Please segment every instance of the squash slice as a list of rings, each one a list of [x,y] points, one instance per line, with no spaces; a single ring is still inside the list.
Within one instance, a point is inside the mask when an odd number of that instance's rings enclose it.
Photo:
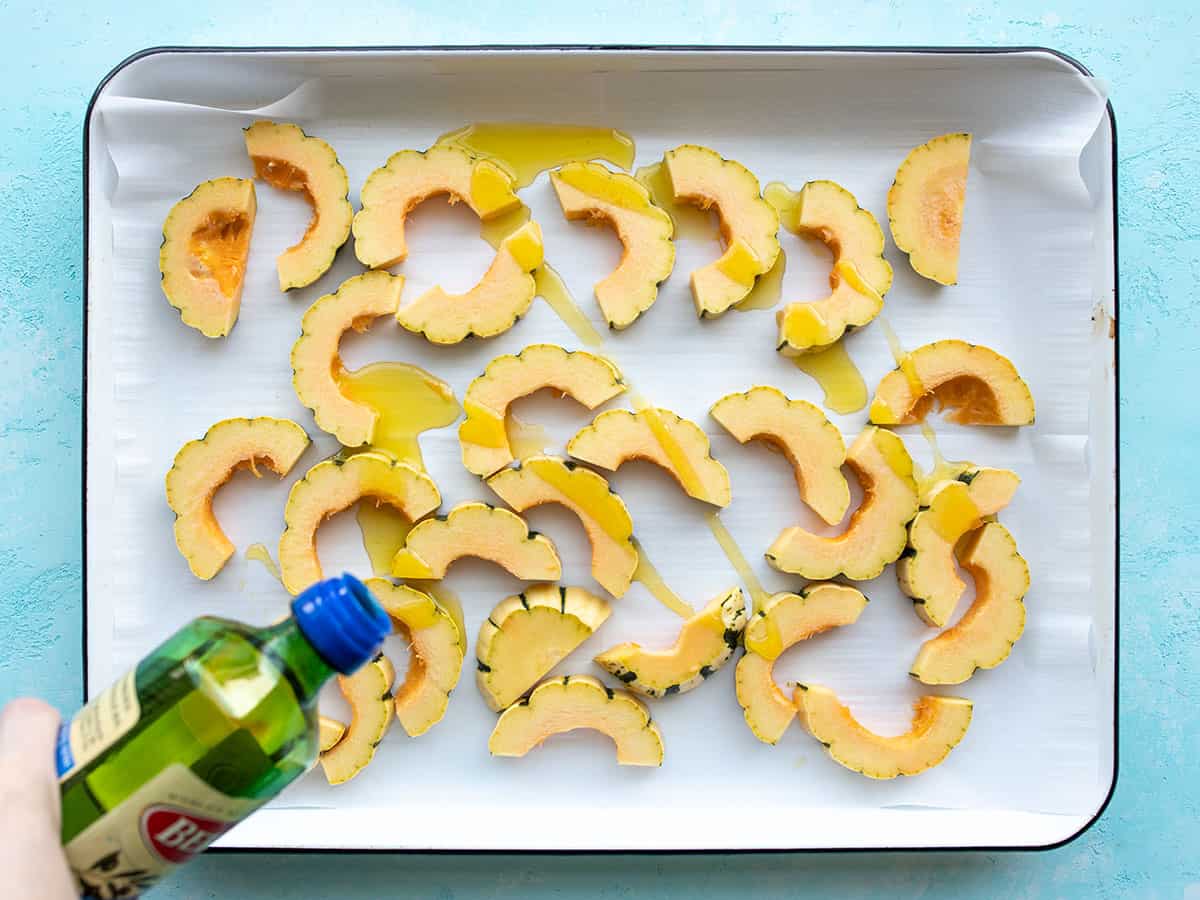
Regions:
[[[223,337],[231,331],[238,317],[251,237],[256,215],[256,196],[252,181],[227,177],[204,182],[172,207],[163,225],[159,262],[162,289],[170,305],[179,311],[183,322],[210,338]]]
[[[556,665],[585,641],[608,619],[611,610],[608,602],[580,588],[551,585],[535,585],[519,595],[508,597],[495,607],[480,628],[476,647],[478,688],[489,708],[498,712],[516,702]]]
[[[567,220],[584,220],[592,224],[607,222],[614,228],[623,245],[623,257],[613,272],[595,285],[596,299],[611,329],[626,328],[656,301],[659,285],[670,275],[674,264],[673,224],[669,214],[652,203],[648,190],[630,175],[612,171],[595,162],[574,162],[551,173],[550,179]]]
[[[423,334],[428,341],[437,344],[455,344],[472,335],[482,338],[493,337],[510,329],[529,308],[536,294],[536,283],[532,273],[543,263],[543,244],[540,226],[535,222],[528,222],[503,240],[492,264],[479,282],[464,294],[450,295],[437,285],[396,312],[396,319],[406,330]]]
[[[958,557],[974,578],[976,586],[976,600],[956,625],[926,642],[922,647],[912,667],[911,674],[925,684],[959,684],[969,679],[978,668],[991,669],[1004,661],[1023,632],[1025,621],[1023,598],[1030,586],[1028,565],[1018,552],[1015,541],[1005,527],[992,521],[974,532],[958,547]]]
[[[718,260],[691,273],[691,287],[697,312],[700,317],[720,315],[748,295],[758,277],[771,269],[780,251],[777,235],[779,220],[775,209],[761,197],[758,179],[740,163],[723,158],[709,147],[683,145],[665,153],[664,164],[676,202],[688,202],[704,209],[715,208],[719,215],[724,252]]]
[[[318,717],[318,749],[322,754],[331,749],[342,739],[346,731],[346,726],[339,721],[322,715]]]
[[[894,242],[901,251],[908,253],[911,266],[919,275],[944,285],[956,284],[971,142],[971,134],[953,133],[937,137],[912,150],[899,168],[888,195],[888,213]]]
[[[349,239],[353,212],[349,197],[349,183],[346,171],[330,145],[322,140],[308,135],[297,125],[258,121],[244,130],[246,148],[255,168],[255,175],[278,189],[302,193],[312,208],[312,216],[301,240],[278,256],[277,262],[280,290],[285,291],[306,286],[320,278],[332,266],[337,252]]]
[[[622,597],[629,587],[638,564],[638,552],[632,541],[633,524],[625,503],[610,487],[606,479],[592,471],[560,458],[549,456],[534,456],[523,461],[515,468],[502,470],[487,480],[488,486],[518,513],[545,503],[557,503],[571,510],[579,518],[590,541],[592,551],[591,572],[596,581],[615,597]]]
[[[347,330],[365,331],[375,318],[395,313],[405,279],[383,272],[370,272],[347,279],[334,293],[319,297],[306,312],[301,323],[301,333],[291,350],[292,382],[298,398],[302,404],[313,411],[316,424],[349,448],[371,443],[380,415],[374,407],[356,401],[343,392],[341,382],[346,372],[339,354],[340,341]]]
[[[795,525],[783,530],[765,554],[768,562],[778,570],[812,579],[826,579],[841,574],[852,580],[860,581],[875,578],[904,551],[907,539],[906,526],[918,511],[918,495],[911,459],[901,439],[891,432],[867,426],[847,451],[846,462],[858,477],[863,490],[862,504],[852,515],[844,532],[834,537],[817,536]]]
[[[783,226],[800,235],[819,239],[833,251],[834,263],[830,276],[831,295],[820,301],[788,304],[776,315],[779,327],[778,350],[786,355],[793,356],[825,349],[849,330],[865,325],[877,316],[883,307],[883,297],[891,287],[893,273],[890,264],[883,258],[884,242],[883,232],[872,214],[859,206],[853,194],[831,181],[814,181],[806,184],[794,195],[781,185],[772,187],[789,195],[786,208],[795,211],[794,216],[781,216]],[[766,195],[769,201],[772,195],[770,186]]]
[[[960,538],[981,526],[987,517],[994,515],[1008,505],[1020,482],[1016,473],[1001,469],[971,467],[955,480],[942,481],[934,486],[927,497],[922,498],[922,508],[909,525],[908,548],[897,563],[896,572],[900,587],[914,602],[914,608],[929,625],[941,627],[948,622],[965,588],[954,563],[954,548]]]
[[[352,721],[332,747],[320,754],[320,763],[330,785],[342,784],[352,779],[370,763],[391,722],[393,708],[391,686],[395,676],[394,668],[389,660],[381,654],[352,674],[338,677],[338,686],[352,708]],[[322,730],[331,731],[333,726],[323,726]],[[327,720],[339,725],[335,720]]]
[[[562,575],[561,563],[553,542],[545,536],[531,531],[523,519],[510,511],[479,502],[466,502],[456,506],[444,517],[427,519],[417,524],[408,535],[404,546],[392,557],[391,570],[393,576],[408,579],[439,579],[444,577],[449,566],[459,558],[470,556],[488,560],[500,566],[517,578],[533,581],[555,581]]]
[[[645,650],[638,643],[625,643],[614,646],[594,658],[596,663],[637,693],[651,697],[664,697],[689,691],[698,686],[718,670],[729,660],[740,643],[746,620],[745,599],[740,588],[734,587],[717,596],[702,610],[684,623],[672,648],[656,651]]]
[[[1010,360],[987,347],[958,340],[942,340],[919,347],[905,355],[901,365],[881,378],[869,411],[869,422],[885,425],[920,423],[933,408],[954,410],[946,418],[950,421],[967,425],[1029,425],[1035,420],[1035,404],[1029,388]]]
[[[750,619],[743,636],[746,652],[736,666],[736,693],[748,726],[758,739],[769,744],[776,744],[796,716],[796,707],[778,686],[773,674],[775,662],[788,648],[821,632],[856,622],[868,602],[863,593],[846,585],[827,583],[810,585],[797,593],[774,594]]]
[[[551,736],[579,729],[598,730],[614,741],[618,765],[661,766],[663,759],[662,736],[645,706],[628,693],[613,691],[593,677],[576,675],[550,680],[536,687],[528,698],[506,709],[499,718],[489,740],[489,750],[495,756],[522,757]]]
[[[841,469],[845,461],[845,445],[840,432],[815,405],[802,400],[792,400],[775,387],[757,386],[744,393],[732,393],[720,399],[710,410],[710,415],[741,443],[759,439],[782,452],[792,465],[802,500],[829,524],[837,524],[842,520],[849,505],[849,487]]]
[[[360,195],[362,207],[352,220],[356,256],[364,265],[374,269],[388,268],[406,259],[405,221],[411,210],[432,196],[448,195],[451,203],[463,201],[485,222],[517,208],[521,203],[515,192],[512,177],[494,161],[479,158],[454,147],[436,145],[425,152],[406,150],[393,154],[383,166],[373,171],[365,182]]]
[[[322,461],[309,470],[291,489],[284,512],[285,528],[279,543],[279,562],[283,585],[294,596],[323,577],[316,549],[316,531],[324,520],[347,508],[365,496],[393,505],[411,522],[415,522],[437,509],[441,501],[437,487],[428,475],[382,452],[368,451],[342,458],[336,457]]]
[[[800,684],[795,690],[794,699],[801,724],[807,731],[824,744],[830,755],[839,764],[873,779],[888,779],[903,775],[916,775],[939,764],[965,735],[972,717],[972,702],[966,699],[940,696],[923,696],[915,702],[912,727],[905,735],[891,737],[880,736],[863,727],[829,689],[815,685]]]
[[[222,530],[212,510],[213,495],[239,468],[248,467],[258,476],[257,463],[261,462],[281,477],[287,474],[309,445],[309,437],[299,425],[289,420],[267,417],[228,419],[214,424],[202,438],[185,443],[178,452],[165,480],[167,502],[176,515],[174,530],[177,545],[194,575],[205,580],[213,578],[234,553],[235,547]]]
[[[472,473],[486,478],[513,462],[514,456],[505,427],[505,419],[510,405],[516,400],[547,388],[570,397],[591,410],[626,390],[619,369],[603,357],[584,351],[569,351],[551,344],[534,344],[526,347],[516,355],[503,355],[492,360],[481,375],[472,381],[464,396],[465,421],[458,427],[463,464]]]
[[[394,690],[395,716],[409,736],[416,737],[425,733],[442,719],[448,705],[450,694],[458,683],[466,650],[465,637],[454,617],[426,593],[404,585],[395,585],[385,579],[373,578],[365,583],[409,645],[409,666],[403,682]]]
[[[712,457],[708,437],[699,426],[667,409],[643,407],[636,411],[616,409],[603,412],[571,438],[566,447],[570,456],[611,471],[628,461],[638,459],[653,462],[671,474],[689,496],[719,507],[726,507],[731,501],[731,490],[728,472],[723,465]]]

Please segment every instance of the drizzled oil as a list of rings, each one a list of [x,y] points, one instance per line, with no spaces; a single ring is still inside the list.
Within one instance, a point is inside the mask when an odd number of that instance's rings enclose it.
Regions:
[[[733,536],[716,511],[706,513],[706,521],[715,539],[750,594],[751,602],[750,614],[762,608],[769,596],[751,567]]]
[[[401,460],[423,469],[423,464],[418,437],[426,431],[448,426],[459,418],[461,408],[450,386],[429,372],[407,363],[390,361],[370,364],[354,371],[341,371],[335,376],[343,395],[356,402],[369,406],[378,413],[371,447],[384,450]]]
[[[282,584],[282,576],[278,565],[275,561],[266,545],[262,543],[253,543],[243,552],[246,560],[259,562],[274,579]]]
[[[757,278],[753,287],[748,295],[734,305],[734,309],[742,312],[771,309],[779,303],[782,295],[782,287],[787,264],[785,252],[781,249],[772,267],[765,273]]]
[[[634,544],[638,553],[638,564],[632,579],[642,585],[664,606],[686,620],[695,614],[695,610],[670,588],[646,554],[640,542],[634,539]]]
[[[519,460],[523,460],[529,457],[543,454],[552,440],[542,425],[524,422],[509,412],[505,418],[505,430],[509,448],[515,458]]]
[[[436,140],[438,145],[459,147],[475,155],[494,159],[514,177],[517,189],[531,184],[541,172],[575,161],[603,160],[625,170],[631,168],[635,154],[635,143],[627,133],[610,128],[540,123],[509,123],[477,122],[443,135]]]
[[[674,236],[676,240],[711,241],[718,236],[718,221],[715,213],[686,203],[676,203],[673,190],[665,165],[661,161],[638,169],[634,177],[647,188],[654,204],[668,213],[674,224]]]
[[[815,380],[824,393],[823,405],[835,413],[848,414],[862,409],[867,404],[867,388],[860,371],[847,352],[844,341],[840,340],[827,348],[818,352],[788,357],[794,366]]]

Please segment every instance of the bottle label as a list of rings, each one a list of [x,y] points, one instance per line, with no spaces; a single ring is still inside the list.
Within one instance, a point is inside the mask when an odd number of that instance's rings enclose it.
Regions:
[[[82,708],[67,725],[61,726],[55,754],[58,774],[61,782],[99,755],[133,727],[140,718],[140,707],[136,690],[136,669],[129,672]]]
[[[190,860],[260,804],[259,800],[231,797],[212,788],[183,764],[174,762],[69,842],[64,849],[85,898],[133,898],[145,891],[171,869]]]

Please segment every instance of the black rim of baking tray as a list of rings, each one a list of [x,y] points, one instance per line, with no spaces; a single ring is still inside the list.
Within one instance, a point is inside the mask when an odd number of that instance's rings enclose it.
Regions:
[[[719,45],[543,44],[485,44],[473,45],[353,46],[159,46],[138,51],[117,64],[98,84],[85,110],[83,137],[83,347],[81,380],[83,388],[81,447],[81,517],[83,702],[88,699],[87,505],[87,396],[89,248],[89,152],[91,121],[96,102],[109,82],[126,67],[146,57],[164,54],[397,53],[565,51],[720,53],[830,53],[983,55],[1045,53],[1061,59],[1087,77],[1093,74],[1082,62],[1059,50],[1038,46],[972,47],[943,46]],[[663,855],[867,853],[1043,851],[1064,847],[1088,831],[1103,816],[1115,793],[1119,770],[1120,556],[1120,423],[1119,308],[1117,126],[1111,102],[1105,103],[1111,134],[1112,178],[1114,433],[1114,480],[1113,761],[1112,780],[1102,803],[1090,820],[1072,835],[1050,844],[901,847],[746,848],[546,850],[356,848],[214,847],[209,852],[232,853],[293,853],[473,855],[572,856],[603,855]]]

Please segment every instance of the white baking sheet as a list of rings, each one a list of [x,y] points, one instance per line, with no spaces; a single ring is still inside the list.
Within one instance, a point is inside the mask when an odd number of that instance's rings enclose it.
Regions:
[[[935,423],[945,455],[1018,470],[1024,485],[1003,518],[1033,569],[1026,632],[1006,664],[950,691],[976,701],[970,733],[942,766],[917,778],[874,783],[837,766],[797,725],[773,748],[752,738],[734,697],[732,664],[698,690],[651,706],[666,739],[662,770],[617,769],[606,741],[586,732],[557,738],[523,760],[490,759],[485,744],[494,719],[476,692],[469,662],[443,723],[416,741],[393,727],[366,773],[336,790],[315,773],[220,841],[223,846],[515,849],[706,849],[1050,844],[1078,832],[1104,802],[1113,778],[1114,459],[1112,305],[1111,133],[1100,88],[1052,53],[965,54],[785,52],[379,52],[156,53],[126,66],[101,92],[90,121],[87,436],[88,686],[94,693],[192,616],[207,612],[262,623],[280,616],[289,598],[260,565],[236,556],[211,584],[194,580],[175,548],[161,481],[177,448],[223,417],[289,416],[307,426],[316,443],[285,482],[240,475],[218,495],[217,514],[236,545],[277,544],[289,484],[335,447],[293,395],[287,355],[307,305],[360,270],[349,245],[318,285],[281,296],[272,261],[304,228],[303,202],[262,185],[241,317],[229,339],[211,342],[181,324],[160,293],[157,254],[165,212],[202,179],[251,173],[239,129],[263,116],[296,122],[332,143],[349,173],[352,192],[396,149],[427,147],[440,133],[474,120],[553,121],[618,127],[635,136],[639,166],[681,142],[701,142],[747,164],[764,182],[836,179],[882,220],[891,177],[907,149],[938,133],[968,129],[974,136],[959,286],[942,290],[917,277],[888,240],[896,276],[884,312],[908,347],[948,336],[984,343],[1013,358],[1038,400],[1037,425],[1014,432]],[[760,554],[784,525],[817,522],[797,498],[786,462],[759,446],[737,446],[705,414],[717,397],[763,382],[820,403],[818,386],[774,353],[774,313],[758,311],[696,321],[686,274],[718,253],[716,242],[679,242],[676,270],[649,313],[606,345],[643,394],[705,426],[732,478],[735,499],[723,516],[769,590],[797,589],[801,582],[768,569]],[[778,675],[831,685],[869,728],[902,731],[921,688],[905,673],[927,630],[898,591],[891,568],[863,588],[873,601],[857,625],[808,642],[780,660]],[[611,479],[632,510],[639,539],[672,586],[697,607],[737,579],[693,503],[658,469],[635,463]],[[342,347],[351,365],[398,358],[426,367],[461,391],[492,357],[541,341],[580,344],[540,300],[516,328],[496,339],[436,349],[385,321]],[[469,211],[433,201],[411,218],[406,300],[436,281],[459,291],[473,283],[491,259]],[[592,320],[599,321],[590,288],[619,258],[612,233],[564,222],[545,175],[522,193],[546,233],[547,254]],[[666,644],[680,623],[635,584],[603,629],[555,672],[593,672],[592,654],[623,639]],[[483,562],[461,562],[447,581],[464,599],[471,651],[480,621],[518,583]],[[424,436],[425,460],[448,505],[490,493],[460,467],[454,427]],[[824,249],[780,232],[789,259],[784,300],[822,297],[829,257]],[[559,544],[568,582],[590,586],[586,542],[571,515],[551,506],[528,517]],[[324,570],[368,571],[352,514],[321,530]],[[569,402],[537,398],[517,404],[520,416],[545,424],[560,444],[591,416]],[[847,339],[870,387],[894,364],[878,325]],[[927,464],[929,447],[915,429],[901,429],[911,452]],[[851,441],[866,413],[833,418]]]

